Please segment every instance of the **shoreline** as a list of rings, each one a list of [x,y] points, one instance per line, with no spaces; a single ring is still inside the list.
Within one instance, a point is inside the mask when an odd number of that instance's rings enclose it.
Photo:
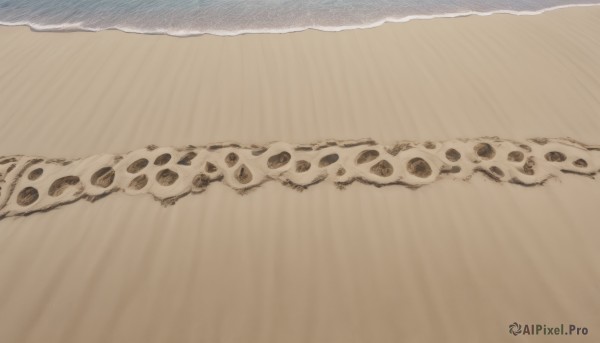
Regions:
[[[198,145],[227,141],[256,144],[278,141],[293,143],[371,138],[383,144],[406,140],[421,141],[494,136],[518,140],[540,137],[556,138],[565,137],[595,145],[600,128],[600,64],[600,38],[595,34],[600,28],[600,6],[564,9],[537,16],[513,16],[467,17],[446,21],[415,21],[403,24],[390,24],[367,30],[350,30],[329,34],[313,30],[287,35],[245,35],[233,37],[207,36],[177,39],[162,35],[128,35],[117,31],[61,33],[36,33],[22,27],[0,27],[0,44],[5,47],[0,68],[0,119],[4,124],[0,129],[1,155],[18,154],[72,158],[101,153],[120,153],[149,145],[172,146]]]
[[[152,31],[144,31],[143,29],[124,26],[120,26],[101,28],[96,28],[85,26],[81,23],[66,23],[54,25],[38,24],[32,22],[26,21],[17,22],[13,23],[0,21],[0,27],[28,27],[33,32],[88,32],[119,31],[124,33],[128,33],[146,35],[164,35],[173,37],[184,38],[208,35],[229,37],[242,35],[257,34],[281,34],[301,32],[311,30],[323,32],[339,32],[348,30],[365,29],[372,29],[386,24],[401,23],[406,23],[417,20],[426,20],[459,18],[475,16],[482,17],[505,14],[517,16],[531,16],[540,15],[549,12],[571,8],[580,8],[600,6],[600,2],[593,4],[576,4],[562,5],[545,8],[538,10],[525,10],[521,11],[509,10],[497,10],[484,12],[474,11],[459,12],[436,14],[423,14],[409,15],[401,17],[390,17],[378,20],[372,23],[364,24],[333,26],[313,26],[293,27],[281,29],[247,29],[230,32],[221,30],[202,31],[186,30],[176,30],[170,31],[169,29],[159,28]]]

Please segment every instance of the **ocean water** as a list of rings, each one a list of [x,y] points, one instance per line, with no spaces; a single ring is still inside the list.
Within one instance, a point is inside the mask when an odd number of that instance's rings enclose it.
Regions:
[[[312,28],[329,31],[377,26],[385,22],[399,22],[417,19],[471,15],[484,15],[500,12],[516,14],[537,14],[556,7],[597,4],[597,0],[371,0],[0,0],[0,25],[28,25],[36,30],[83,30],[94,31],[114,29],[130,32],[184,36],[204,34],[233,35],[244,33],[289,32]]]

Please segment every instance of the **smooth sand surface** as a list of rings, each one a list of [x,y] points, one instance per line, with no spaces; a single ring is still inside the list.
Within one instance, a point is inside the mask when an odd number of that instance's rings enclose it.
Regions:
[[[154,201],[118,194],[94,203],[80,202],[43,214],[0,221],[0,340],[4,342],[414,342],[512,342],[516,340],[554,342],[595,342],[600,328],[599,272],[598,183],[572,175],[566,182],[533,189],[496,184],[478,178],[469,183],[441,182],[415,191],[400,187],[376,189],[358,184],[342,192],[327,183],[299,194],[273,182],[243,197],[217,183],[203,194],[184,198],[176,205],[165,209]],[[559,337],[516,338],[508,334],[508,325],[514,321],[547,324],[572,323],[589,327],[590,336],[569,340]]]
[[[370,137],[384,143],[400,140],[440,140],[491,135],[514,139],[568,136],[589,143],[597,143],[600,122],[600,7],[559,10],[530,18],[504,15],[418,21],[402,24],[391,24],[372,29],[327,33],[314,31],[277,35],[250,35],[226,38],[210,36],[181,39],[165,36],[145,36],[118,32],[84,33],[32,33],[26,28],[0,28],[0,123],[1,154],[24,154],[54,157],[80,157],[96,153],[121,153],[148,145],[181,146],[231,140],[249,144],[273,141],[304,143],[326,139],[354,139]]]
[[[509,323],[585,325],[591,333],[568,341],[597,342],[600,326],[599,180],[568,174],[535,188],[491,181],[478,174],[469,181],[442,180],[415,190],[399,186],[379,188],[356,184],[343,191],[326,182],[300,193],[271,182],[243,196],[218,183],[165,209],[149,195],[115,194],[93,203],[81,201],[44,213],[0,220],[0,342],[145,342],[324,342],[565,342],[564,337],[512,337],[508,332]],[[296,144],[321,140],[371,138],[385,144],[401,140],[446,140],[494,135],[510,139],[568,136],[594,145],[600,142],[600,8],[565,9],[530,18],[502,15],[392,24],[373,29],[335,33],[309,32],[281,35],[177,38],[105,32],[97,33],[33,33],[24,28],[0,28],[0,155],[21,154],[72,159],[100,153],[123,153],[152,144],[171,147],[231,140],[254,145],[276,140]]]

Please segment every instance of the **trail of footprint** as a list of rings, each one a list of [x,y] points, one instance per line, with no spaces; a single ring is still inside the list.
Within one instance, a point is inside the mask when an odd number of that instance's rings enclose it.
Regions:
[[[186,194],[203,192],[211,183],[221,182],[242,194],[270,180],[275,180],[294,189],[303,190],[327,180],[343,188],[357,181],[374,186],[401,185],[414,189],[442,179],[469,180],[474,174],[479,173],[496,182],[503,182],[526,186],[541,186],[548,180],[568,173],[593,178],[600,170],[600,146],[586,145],[570,139],[537,138],[522,142],[491,137],[433,142],[400,142],[387,147],[370,140],[342,141],[330,140],[313,144],[292,145],[284,142],[245,146],[235,143],[222,143],[205,146],[189,146],[180,149],[176,148],[151,146],[121,155],[101,154],[82,159],[49,159],[26,156],[0,156],[0,219],[45,211],[83,199],[94,201],[118,190],[130,194],[150,194],[165,205],[171,205]]]

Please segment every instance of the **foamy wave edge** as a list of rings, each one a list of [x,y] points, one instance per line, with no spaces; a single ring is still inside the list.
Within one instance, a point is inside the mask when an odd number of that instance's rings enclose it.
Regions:
[[[450,13],[427,15],[411,15],[398,18],[396,17],[389,17],[370,23],[357,25],[335,26],[311,26],[280,28],[260,28],[239,30],[235,31],[217,30],[200,31],[190,30],[180,30],[164,28],[159,28],[151,30],[124,26],[119,26],[98,28],[85,26],[83,22],[73,23],[65,23],[58,25],[46,25],[23,21],[17,22],[6,22],[0,21],[0,26],[28,26],[32,31],[45,32],[97,32],[111,30],[115,30],[127,33],[143,34],[148,35],[165,35],[177,37],[188,37],[205,35],[226,36],[234,36],[248,34],[278,34],[298,32],[309,30],[313,30],[327,32],[336,32],[355,29],[368,29],[377,27],[387,23],[404,23],[415,20],[424,20],[448,18],[455,18],[473,16],[479,16],[484,17],[499,14],[506,14],[520,16],[532,16],[541,14],[552,11],[569,8],[600,6],[600,3],[592,4],[573,4],[550,7],[534,11],[524,11],[500,10],[485,12],[470,11],[464,12]]]

